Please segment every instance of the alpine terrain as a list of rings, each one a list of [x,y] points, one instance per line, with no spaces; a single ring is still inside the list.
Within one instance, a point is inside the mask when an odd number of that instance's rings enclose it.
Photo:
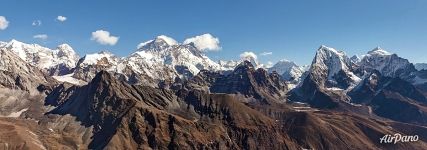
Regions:
[[[53,49],[34,44],[28,44],[15,40],[0,43],[0,149],[258,149],[283,149],[288,150],[311,149],[332,149],[336,150],[353,149],[388,149],[417,150],[427,149],[427,73],[425,64],[413,64],[408,60],[378,47],[362,55],[349,57],[344,51],[323,45],[313,51],[312,63],[306,66],[284,59],[270,66],[261,64],[254,58],[248,57],[237,60],[223,60],[215,61],[209,58],[205,52],[192,42],[180,43],[169,37],[161,35],[152,40],[142,43],[129,56],[119,57],[107,51],[79,56],[69,44],[62,44]],[[384,142],[384,137],[398,134],[406,138],[406,142]]]

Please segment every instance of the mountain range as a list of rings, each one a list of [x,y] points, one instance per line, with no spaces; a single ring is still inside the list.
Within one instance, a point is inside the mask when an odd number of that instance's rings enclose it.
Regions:
[[[427,145],[427,72],[425,64],[413,64],[408,60],[378,47],[364,55],[350,57],[343,51],[322,45],[315,51],[312,63],[306,66],[299,66],[294,62],[284,59],[268,68],[251,58],[215,62],[192,43],[181,44],[165,36],[160,36],[139,45],[137,50],[128,56],[120,57],[105,51],[80,57],[69,44],[62,44],[53,49],[46,48],[36,44],[27,44],[14,40],[0,43],[0,120],[0,147],[15,149],[425,149]],[[413,142],[381,143],[380,139],[386,135],[393,135],[397,133],[404,135],[417,135],[420,139]]]

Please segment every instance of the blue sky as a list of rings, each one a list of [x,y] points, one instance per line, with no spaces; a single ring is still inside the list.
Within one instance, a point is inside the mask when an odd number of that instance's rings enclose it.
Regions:
[[[240,53],[247,51],[252,51],[258,54],[272,51],[272,55],[258,56],[261,62],[271,61],[275,62],[281,59],[293,60],[300,64],[309,64],[314,56],[316,49],[322,44],[346,51],[348,55],[363,54],[377,46],[400,55],[414,62],[427,62],[427,1],[421,0],[327,0],[287,0],[267,1],[245,0],[137,0],[109,1],[101,0],[57,0],[53,1],[43,0],[32,1],[28,0],[6,0],[1,2],[0,16],[5,16],[10,23],[5,30],[0,30],[0,41],[7,41],[13,38],[28,43],[37,43],[52,48],[61,43],[69,43],[80,55],[97,52],[101,50],[108,50],[120,56],[125,56],[133,52],[138,44],[163,34],[182,42],[187,38],[208,33],[220,39],[221,51],[207,53],[212,59],[238,59]],[[91,33],[98,30],[105,30],[120,38],[115,45],[103,45],[91,40]],[[44,34],[49,35],[46,40],[34,39],[33,35]],[[31,26],[34,20],[39,20],[43,23],[39,26]],[[68,18],[63,22],[55,19],[60,15]]]

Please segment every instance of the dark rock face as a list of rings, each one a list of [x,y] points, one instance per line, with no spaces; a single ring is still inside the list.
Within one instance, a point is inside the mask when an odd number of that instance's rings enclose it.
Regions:
[[[331,109],[339,107],[339,103],[342,103],[347,100],[347,97],[343,94],[339,92],[332,91],[328,91],[317,82],[316,81],[317,78],[312,78],[313,76],[309,74],[304,80],[301,86],[295,89],[294,89],[288,93],[288,97],[291,101],[304,102],[310,104],[312,107],[321,108]]]
[[[352,80],[349,76],[347,76],[345,72],[341,70],[338,73],[332,77],[336,80],[336,83],[330,85],[326,85],[327,87],[331,87],[335,86],[342,89],[346,89],[351,86]],[[330,84],[329,82],[328,84]]]
[[[384,77],[378,72],[373,72],[370,76],[363,80],[359,86],[352,90],[349,94],[352,98],[353,102],[367,105],[372,107],[374,113],[382,117],[387,118],[398,121],[410,123],[422,124],[426,124],[427,116],[426,117],[427,103],[427,99],[415,86],[408,82],[402,79],[398,78]]]
[[[252,97],[258,100],[262,103],[281,103],[285,102],[285,95],[287,91],[287,87],[286,83],[280,80],[280,75],[274,72],[270,74],[265,70],[261,68],[255,69],[253,65],[249,61],[245,61],[235,68],[231,73],[225,74],[216,73],[207,71],[203,71],[200,73],[190,81],[189,80],[190,84],[195,84],[201,86],[205,86],[209,87],[210,92],[214,93],[241,94],[247,97]]]

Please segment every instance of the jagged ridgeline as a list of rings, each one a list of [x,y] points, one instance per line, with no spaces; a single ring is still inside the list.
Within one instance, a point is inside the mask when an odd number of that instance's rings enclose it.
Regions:
[[[69,45],[63,44],[54,49],[50,49],[34,44],[27,44],[14,40],[7,42],[0,42],[0,116],[0,147],[6,147],[10,149],[287,149],[291,150],[298,149],[427,149],[427,73],[422,64],[414,65],[407,60],[377,47],[361,57],[348,57],[345,52],[324,46],[313,52],[314,58],[311,65],[299,66],[293,62],[285,59],[268,68],[252,59],[244,59],[236,61],[213,61],[191,43],[187,44],[180,44],[163,35],[142,44],[133,54],[120,58],[106,51],[79,57]],[[404,135],[417,135],[420,139],[414,142],[381,143],[380,139],[387,135],[393,135],[397,133]]]

